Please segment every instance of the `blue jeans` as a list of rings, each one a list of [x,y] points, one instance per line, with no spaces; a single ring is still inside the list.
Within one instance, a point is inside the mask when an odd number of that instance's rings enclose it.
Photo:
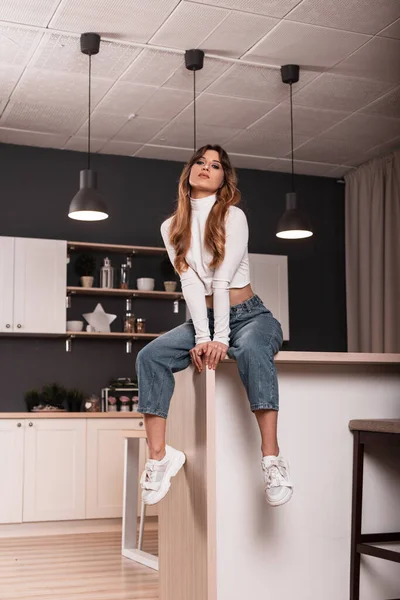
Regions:
[[[227,355],[236,361],[239,374],[247,393],[251,410],[268,409],[279,410],[279,401],[278,384],[274,356],[282,346],[283,338],[281,326],[257,295],[254,296],[242,303],[230,307],[230,345]],[[151,414],[167,418],[171,399],[174,391],[175,381],[173,374],[186,368],[191,364],[190,350],[195,346],[195,331],[191,318],[184,323],[153,340],[139,351],[136,361],[136,369],[139,391],[139,399],[138,412],[145,414]],[[214,308],[207,308],[211,337],[214,331]]]

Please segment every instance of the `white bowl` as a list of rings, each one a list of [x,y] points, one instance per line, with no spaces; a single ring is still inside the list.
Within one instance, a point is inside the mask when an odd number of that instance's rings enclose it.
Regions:
[[[66,325],[67,327],[67,331],[69,331],[78,332],[83,330],[83,325],[84,325],[83,321],[78,320],[75,320],[71,321],[67,321]]]
[[[137,281],[137,289],[139,290],[146,291],[150,291],[154,290],[155,282],[156,281],[152,278],[138,278]]]

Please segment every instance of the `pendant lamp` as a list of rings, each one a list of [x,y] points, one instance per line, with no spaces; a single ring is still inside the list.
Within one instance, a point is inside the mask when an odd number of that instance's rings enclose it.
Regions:
[[[193,97],[194,119],[194,140],[193,144],[195,153],[197,148],[196,131],[196,71],[203,69],[204,59],[204,52],[199,49],[192,49],[185,52],[185,65],[187,69],[193,71]]]
[[[307,215],[297,208],[297,195],[295,191],[294,171],[293,113],[292,84],[299,80],[299,65],[285,65],[281,67],[281,75],[283,83],[290,84],[290,108],[291,130],[291,192],[286,193],[286,211],[280,219],[277,226],[276,236],[280,238],[289,239],[297,239],[306,238],[312,236],[313,232]]]
[[[91,57],[99,52],[100,42],[100,36],[95,33],[83,33],[80,39],[81,52],[89,57],[89,83],[88,106],[88,140],[87,163],[87,169],[81,170],[80,175],[80,189],[71,201],[68,215],[71,219],[86,221],[96,221],[108,218],[108,211],[104,199],[97,189],[97,173],[91,169],[90,159],[91,157],[90,145],[91,129]]]

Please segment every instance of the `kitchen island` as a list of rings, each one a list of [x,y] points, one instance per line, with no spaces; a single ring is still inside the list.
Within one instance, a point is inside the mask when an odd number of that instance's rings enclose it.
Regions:
[[[174,375],[176,384],[168,422],[168,443],[186,452],[188,462],[172,483],[170,492],[159,506],[159,536],[160,600],[241,600],[245,598],[278,598],[282,600],[347,600],[349,593],[350,538],[353,438],[348,426],[350,419],[400,418],[400,354],[280,352],[275,359],[278,370],[280,395],[279,438],[281,450],[290,463],[294,489],[293,499],[283,507],[271,508],[264,501],[259,431],[234,361],[226,358],[214,371],[207,369],[199,374],[193,366]],[[367,455],[365,463],[365,498],[363,528],[365,532],[400,530],[400,455],[387,455],[381,449],[378,455]],[[363,560],[361,595],[364,600],[400,597],[400,565],[366,556]]]

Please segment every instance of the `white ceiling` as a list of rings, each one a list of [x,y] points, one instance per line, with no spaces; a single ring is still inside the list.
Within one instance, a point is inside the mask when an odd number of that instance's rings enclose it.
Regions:
[[[282,171],[290,171],[290,138],[289,87],[281,82],[280,65],[290,63],[301,64],[300,81],[293,85],[296,173],[336,177],[374,157],[381,156],[400,146],[400,0],[389,0],[169,0],[67,0],[0,0],[0,142],[86,151],[88,58],[80,53],[80,33],[96,30],[102,37],[100,53],[92,58],[92,148],[94,152],[183,161],[191,155],[193,144],[193,76],[184,66],[184,50],[198,47],[206,52],[204,68],[197,73],[197,143],[219,143],[227,149],[237,167]]]

